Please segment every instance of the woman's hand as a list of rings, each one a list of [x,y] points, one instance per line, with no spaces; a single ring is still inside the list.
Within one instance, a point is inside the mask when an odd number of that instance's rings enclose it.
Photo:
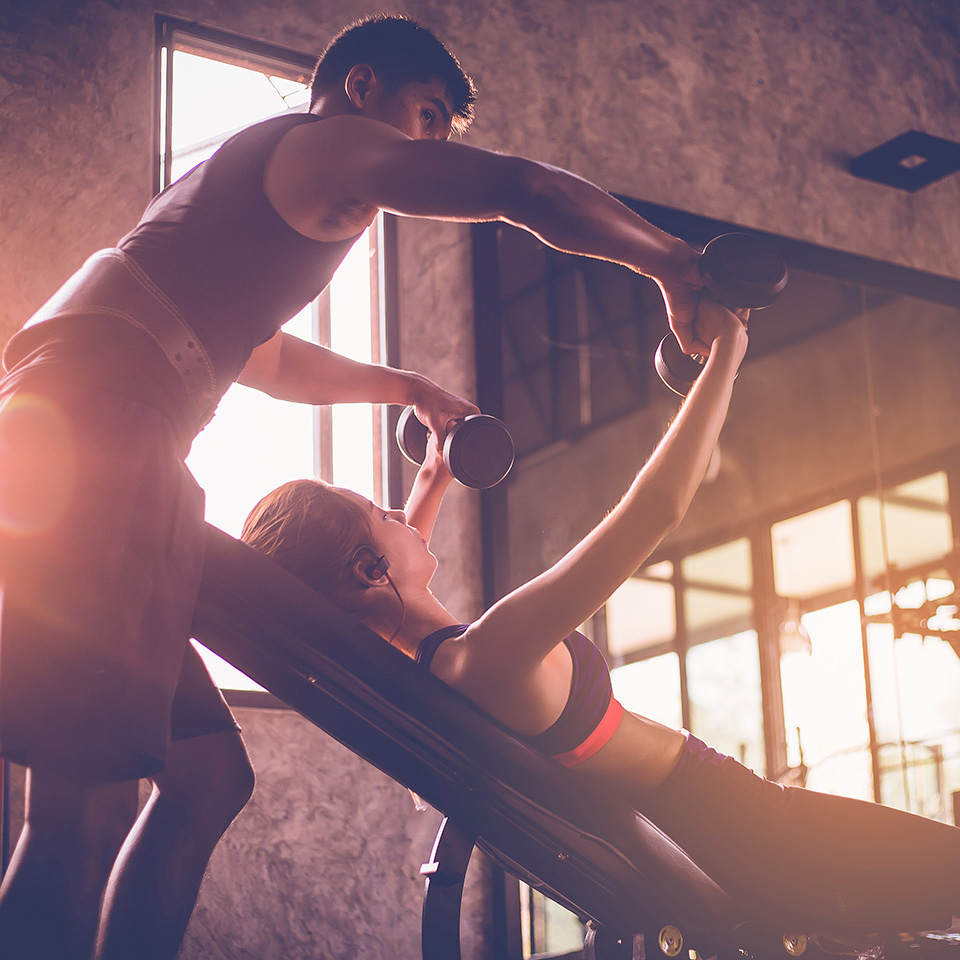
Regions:
[[[729,344],[735,350],[739,351],[738,360],[742,358],[747,346],[747,324],[749,317],[749,310],[730,311],[708,294],[703,294],[699,301],[693,322],[697,342],[703,345],[700,355],[707,358],[718,343]]]
[[[443,444],[437,440],[432,432],[427,436],[426,452],[424,460],[418,471],[423,473],[424,477],[433,480],[442,478],[448,482],[453,479],[448,469],[442,453]]]
[[[415,386],[409,398],[408,402],[413,404],[417,418],[426,426],[441,448],[449,428],[455,421],[480,413],[479,408],[471,402],[448,392],[426,378],[418,376]]]
[[[689,355],[698,354],[705,356],[709,349],[709,343],[701,342],[695,326],[695,316],[704,283],[699,267],[700,254],[681,241],[677,241],[670,265],[656,281],[664,299],[669,325],[683,351]]]
[[[418,529],[422,537],[429,542],[444,495],[453,478],[447,468],[441,452],[441,448],[434,434],[430,433],[427,438],[425,459],[419,468],[404,510],[408,524]]]

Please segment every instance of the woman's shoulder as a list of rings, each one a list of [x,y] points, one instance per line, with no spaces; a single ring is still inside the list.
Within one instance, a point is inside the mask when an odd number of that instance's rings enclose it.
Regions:
[[[471,625],[467,623],[456,623],[446,625],[432,632],[422,639],[417,648],[414,658],[417,662],[429,668],[434,657],[442,644],[451,639],[463,636]]]

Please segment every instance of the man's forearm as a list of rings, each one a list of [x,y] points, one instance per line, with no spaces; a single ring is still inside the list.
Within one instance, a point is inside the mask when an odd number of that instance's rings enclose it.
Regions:
[[[442,441],[451,422],[479,412],[475,404],[444,390],[427,378],[415,372],[355,361],[320,346],[281,332],[256,349],[238,379],[240,383],[260,390],[279,399],[315,405],[358,402],[413,405],[419,418]]]
[[[617,262],[645,275],[659,279],[682,276],[699,256],[684,242],[651,224],[608,193],[578,176],[546,164],[532,162],[526,176],[526,189],[517,193],[504,218],[533,232],[547,244],[563,251]]]
[[[286,334],[280,334],[280,340],[264,361],[254,356],[239,379],[241,383],[258,389],[278,399],[317,405],[358,402],[373,402],[403,404],[415,402],[418,387],[424,379],[416,374],[379,365],[355,361],[329,349]]]
[[[502,220],[527,229],[550,246],[563,251],[614,262],[656,279],[663,295],[669,322],[686,352],[706,347],[693,337],[692,321],[702,283],[698,265],[700,254],[682,241],[651,224],[601,188],[576,175],[539,162],[446,142],[409,141],[392,145],[384,154],[385,160],[365,184],[370,202],[400,214],[455,220]]]

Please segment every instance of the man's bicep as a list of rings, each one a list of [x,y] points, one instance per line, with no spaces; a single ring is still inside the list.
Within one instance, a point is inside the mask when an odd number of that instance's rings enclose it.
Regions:
[[[269,163],[265,183],[268,196],[280,215],[300,231],[321,240],[351,236],[361,221],[368,222],[377,208],[403,216],[471,222],[502,219],[523,222],[523,213],[537,189],[537,173],[546,170],[539,164],[514,156],[504,155],[452,141],[413,140],[387,124],[360,118],[336,117],[292,130],[280,145]]]
[[[356,190],[361,199],[398,215],[472,222],[501,219],[509,215],[529,189],[527,166],[534,166],[528,161],[453,142],[406,140],[382,145],[355,168]]]
[[[316,192],[330,203],[376,207],[399,215],[470,221],[498,219],[508,212],[512,197],[525,191],[532,162],[452,141],[413,140],[387,124],[356,118],[335,118],[352,121],[333,124],[330,120],[316,126],[330,125],[327,130],[310,130],[317,144],[312,175]]]

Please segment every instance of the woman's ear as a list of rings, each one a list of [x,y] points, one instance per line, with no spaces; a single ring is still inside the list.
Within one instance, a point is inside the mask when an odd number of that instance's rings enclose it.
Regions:
[[[364,546],[357,549],[352,558],[350,568],[352,577],[356,583],[364,589],[381,585],[387,582],[386,572],[389,568],[389,562],[385,556],[377,554],[371,546]]]
[[[378,82],[372,67],[368,64],[362,63],[353,66],[348,73],[344,82],[345,93],[352,106],[359,111],[363,110],[370,94]]]

